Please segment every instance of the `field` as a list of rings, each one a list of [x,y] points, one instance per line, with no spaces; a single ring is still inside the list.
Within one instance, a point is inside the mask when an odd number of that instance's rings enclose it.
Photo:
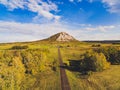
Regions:
[[[80,75],[82,74],[77,71],[73,71],[73,70],[66,69],[67,75],[68,76],[71,87],[72,90],[120,90],[120,77],[119,73],[120,75],[119,69],[120,71],[120,66],[118,65],[111,65],[110,68],[101,72],[97,72],[91,73],[93,74],[89,76],[85,75]],[[80,60],[81,57],[79,56],[81,55],[87,51],[87,50],[91,50],[92,49],[91,44],[85,44],[85,43],[78,45],[78,44],[74,46],[70,45],[72,46],[66,48],[62,48],[62,56],[65,58],[63,59],[65,63],[69,65],[70,64],[70,60]],[[120,45],[104,44],[100,45],[103,47],[114,46],[116,47],[120,47]]]
[[[0,71],[1,69],[0,76],[0,90],[49,90],[61,90],[60,73],[59,63],[58,56],[58,47],[60,47],[63,60],[64,64],[68,66],[70,65],[70,61],[76,61],[81,59],[81,55],[90,50],[102,47],[107,47],[111,46],[120,48],[120,44],[99,44],[102,46],[98,47],[92,47],[93,44],[98,44],[100,43],[96,43],[76,42],[53,42],[41,41],[39,42],[34,42],[16,43],[0,44]],[[82,73],[76,70],[76,71],[66,68],[65,68],[70,85],[71,89],[72,90],[120,90],[120,74],[119,69],[120,71],[120,65],[110,65],[110,68],[100,72],[94,72],[93,71],[91,75],[82,75]],[[14,46],[28,46],[28,48],[26,49],[10,49]]]

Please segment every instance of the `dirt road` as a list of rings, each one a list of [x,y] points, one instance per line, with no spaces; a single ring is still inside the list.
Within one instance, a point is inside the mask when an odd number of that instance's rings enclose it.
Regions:
[[[61,52],[60,53],[60,48],[58,48],[58,56],[60,64],[60,72],[61,82],[61,86],[62,90],[71,90],[67,76],[64,68],[61,67],[64,66],[62,59]]]

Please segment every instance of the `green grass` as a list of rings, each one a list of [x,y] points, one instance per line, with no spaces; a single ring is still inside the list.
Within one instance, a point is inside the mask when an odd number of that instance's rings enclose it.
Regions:
[[[59,79],[60,81],[59,72],[47,71],[45,72],[43,72],[36,75],[32,77],[33,79],[34,77],[34,80],[31,85],[29,83],[29,86],[27,86],[27,89],[32,90],[60,90],[60,83]],[[24,81],[24,84],[27,84],[26,83],[26,81]],[[31,78],[29,79],[33,80]],[[25,86],[27,85],[25,85],[23,85]]]
[[[120,66],[116,65],[113,65],[110,67],[111,68],[102,72],[93,73],[92,75],[86,78],[81,78],[79,74],[77,73],[66,70],[67,72],[67,74],[70,84],[72,90],[120,90]]]
[[[120,66],[116,65],[113,65],[110,67],[111,68],[102,72],[92,73],[94,74],[85,79],[83,79],[79,77],[76,76],[79,76],[74,73],[69,71],[67,71],[67,73],[70,83],[72,90],[120,90],[120,74],[119,69],[120,71]]]
[[[90,79],[94,79],[98,82],[101,83],[101,87],[103,87],[109,90],[120,90],[120,70],[119,72],[120,68],[120,65],[111,65],[110,69],[104,71],[99,73],[95,73],[93,76],[92,75]]]

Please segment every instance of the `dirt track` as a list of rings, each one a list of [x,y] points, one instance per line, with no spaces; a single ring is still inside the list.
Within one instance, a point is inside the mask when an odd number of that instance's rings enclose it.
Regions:
[[[58,56],[60,64],[60,70],[61,84],[61,89],[64,90],[71,90],[67,76],[64,68],[62,68],[64,65],[62,60],[61,51],[60,53],[60,48],[58,48]]]

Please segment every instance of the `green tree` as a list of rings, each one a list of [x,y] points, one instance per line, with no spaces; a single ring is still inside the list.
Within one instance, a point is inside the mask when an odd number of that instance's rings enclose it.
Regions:
[[[110,64],[111,63],[107,62],[106,58],[103,53],[90,52],[86,52],[84,55],[83,64],[82,64],[85,71],[102,71],[108,68],[109,68]]]
[[[103,47],[105,48],[101,48],[95,51],[98,51],[96,52],[102,53],[106,56],[107,60],[112,64],[120,64],[120,53],[118,52],[120,52],[119,48],[115,47]]]

